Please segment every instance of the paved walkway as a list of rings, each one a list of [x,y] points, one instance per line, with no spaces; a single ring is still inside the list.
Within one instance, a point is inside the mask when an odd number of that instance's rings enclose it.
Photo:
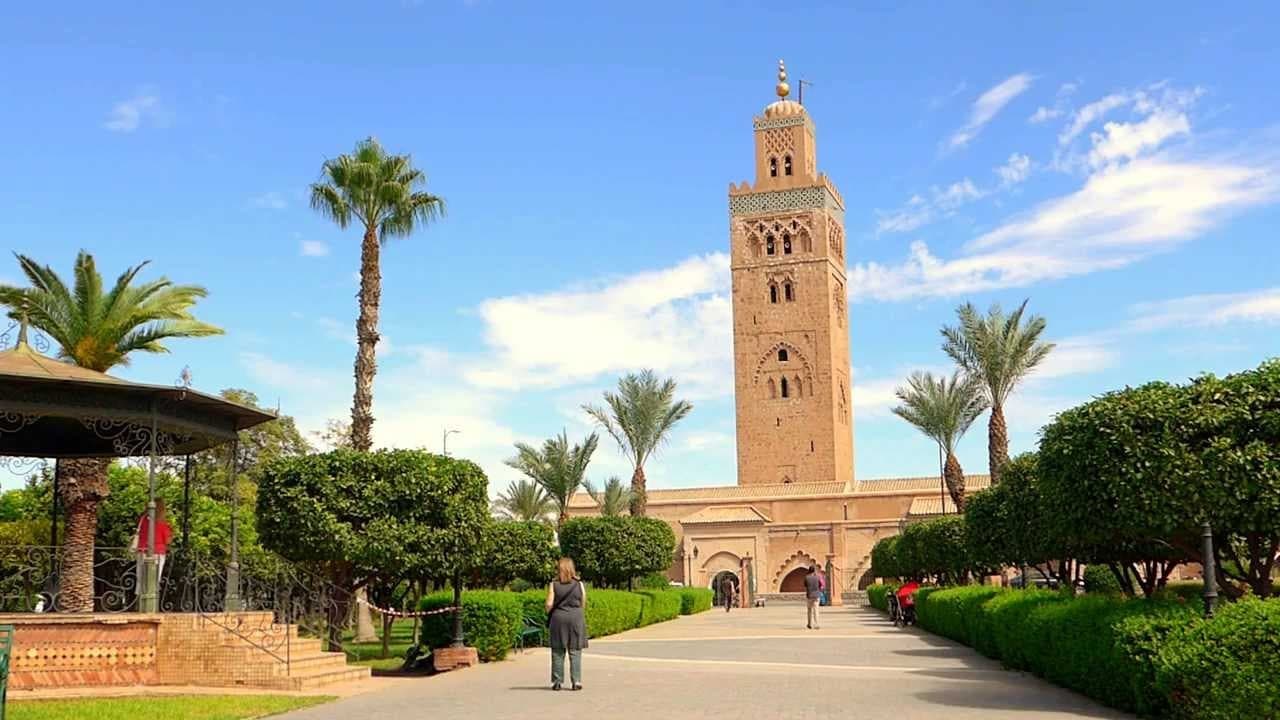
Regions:
[[[1128,717],[1028,675],[1009,672],[965,647],[914,629],[896,630],[877,613],[866,609],[827,609],[820,632],[803,628],[804,610],[801,606],[777,606],[768,608],[705,613],[594,641],[584,657],[584,692],[549,692],[549,659],[547,650],[530,651],[503,662],[407,683],[283,716],[289,720],[336,720],[357,717],[411,719],[464,718],[478,720],[539,717],[631,719],[752,717],[790,719],[886,720],[996,718],[1119,718]]]

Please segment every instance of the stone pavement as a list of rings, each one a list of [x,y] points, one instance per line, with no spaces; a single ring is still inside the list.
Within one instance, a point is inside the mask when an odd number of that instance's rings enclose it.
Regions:
[[[896,630],[874,610],[850,608],[826,608],[821,631],[804,629],[804,607],[793,605],[722,612],[717,610],[593,641],[584,658],[584,692],[550,692],[548,651],[538,650],[516,655],[511,660],[402,684],[283,716],[289,720],[336,720],[356,717],[409,719],[465,718],[471,720],[538,717],[631,719],[756,717],[789,720],[815,718],[865,719],[1122,718],[1126,716],[1029,675],[1009,672],[965,647],[914,629]]]

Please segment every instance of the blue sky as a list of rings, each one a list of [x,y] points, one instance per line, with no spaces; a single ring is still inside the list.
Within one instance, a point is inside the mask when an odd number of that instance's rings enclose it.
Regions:
[[[359,233],[338,230],[307,208],[305,190],[323,162],[368,135],[412,156],[450,206],[447,219],[384,251],[383,349],[376,392],[379,443],[438,449],[444,427],[460,429],[449,448],[482,463],[497,490],[514,476],[501,463],[514,441],[589,431],[579,408],[627,370],[648,365],[677,378],[697,409],[648,471],[656,488],[735,482],[726,192],[752,172],[751,118],[771,100],[776,60],[812,84],[804,99],[818,126],[819,166],[840,185],[846,204],[858,477],[935,473],[934,447],[891,414],[893,388],[913,369],[946,369],[937,333],[960,302],[1015,304],[1028,297],[1061,347],[1009,407],[1014,451],[1027,450],[1052,413],[1123,384],[1243,369],[1279,353],[1280,87],[1269,76],[1280,60],[1275,8],[1114,3],[897,9],[881,4],[648,3],[639,11],[599,4],[372,0],[356,11],[350,3],[61,3],[7,8],[0,23],[0,123],[10,170],[0,176],[0,249],[32,254],[67,273],[77,248],[90,249],[108,275],[150,259],[153,273],[210,288],[198,314],[228,330],[223,338],[174,342],[172,355],[142,358],[117,374],[148,382],[171,383],[187,365],[200,388],[247,387],[312,430],[349,411]],[[960,445],[968,471],[985,471],[984,419]],[[592,476],[629,472],[613,447],[603,443]],[[0,280],[17,280],[16,264],[0,257]]]

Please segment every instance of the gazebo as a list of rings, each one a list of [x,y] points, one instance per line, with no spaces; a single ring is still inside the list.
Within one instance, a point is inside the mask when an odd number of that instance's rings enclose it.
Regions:
[[[31,346],[24,323],[12,349],[0,351],[0,458],[43,458],[57,461],[96,458],[148,458],[148,513],[150,521],[137,610],[151,614],[159,610],[158,573],[154,550],[157,457],[187,455],[230,443],[229,475],[233,477],[225,611],[240,609],[235,456],[238,432],[275,419],[277,415],[193,390],[184,384],[169,386],[134,383],[49,358]],[[69,542],[64,549],[64,562],[93,564],[93,546]],[[93,585],[87,590],[90,607],[84,608],[84,588],[70,589],[75,598],[71,611],[92,611]],[[55,465],[55,503],[60,472]]]

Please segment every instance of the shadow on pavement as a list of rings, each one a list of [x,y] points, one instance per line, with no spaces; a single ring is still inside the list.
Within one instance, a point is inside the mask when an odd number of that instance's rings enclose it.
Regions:
[[[1133,717],[1119,712],[1099,707],[1091,701],[1067,691],[1055,688],[1046,691],[1041,687],[1030,684],[1025,688],[1016,688],[1004,683],[995,687],[973,684],[961,687],[932,690],[915,693],[916,697],[927,702],[950,707],[965,707],[995,710],[1020,711],[1037,714],[1052,711],[1070,714],[1075,717],[1112,720]]]

